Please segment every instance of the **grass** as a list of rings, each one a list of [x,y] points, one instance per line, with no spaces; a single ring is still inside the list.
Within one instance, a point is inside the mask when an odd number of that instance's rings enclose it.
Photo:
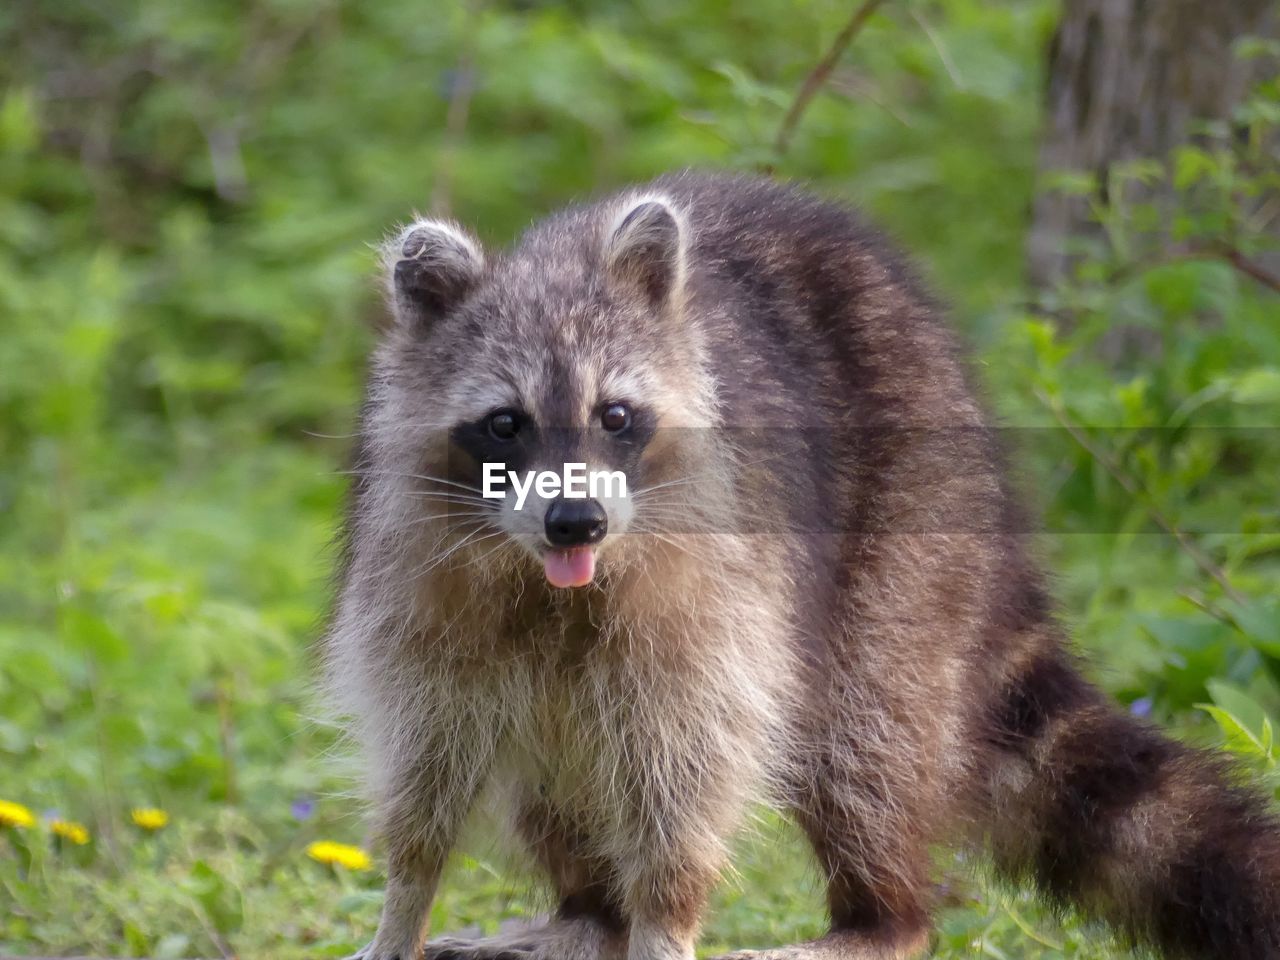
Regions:
[[[352,870],[311,860],[304,849],[315,837],[352,834],[352,825],[340,816],[345,804],[321,802],[310,817],[300,821],[283,809],[273,822],[261,823],[230,807],[211,807],[192,817],[174,818],[162,829],[123,828],[111,837],[96,836],[87,847],[61,843],[37,829],[6,832],[9,852],[0,859],[0,890],[7,899],[4,950],[19,953],[52,950],[98,956],[125,954],[161,958],[238,956],[280,960],[345,956],[369,940],[377,924],[383,878],[377,870]],[[806,849],[792,828],[767,814],[739,845],[734,874],[717,889],[698,953],[708,957],[731,949],[789,943],[821,934],[824,924],[821,888]],[[948,857],[934,956],[941,958],[1101,958],[1121,956],[1099,932],[1057,923],[1028,896],[984,882],[971,867]],[[453,857],[431,918],[434,932],[494,933],[505,919],[537,917],[549,907],[546,895],[519,867],[511,867],[509,854],[474,841]]]

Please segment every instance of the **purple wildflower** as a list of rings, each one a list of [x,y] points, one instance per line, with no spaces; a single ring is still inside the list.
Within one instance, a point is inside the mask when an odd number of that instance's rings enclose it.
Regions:
[[[313,798],[308,796],[303,795],[298,797],[292,804],[290,809],[293,817],[299,821],[306,821],[313,815],[315,808],[315,802]]]
[[[1130,705],[1130,710],[1131,714],[1137,717],[1142,718],[1148,717],[1151,713],[1153,708],[1153,698],[1149,696],[1145,696],[1134,700]]]

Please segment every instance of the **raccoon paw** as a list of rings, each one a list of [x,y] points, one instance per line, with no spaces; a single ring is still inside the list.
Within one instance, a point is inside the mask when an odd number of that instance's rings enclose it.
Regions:
[[[375,943],[371,942],[353,954],[341,959],[344,960],[416,960],[411,956],[402,956],[400,952],[389,953],[376,950]]]
[[[353,954],[342,959],[345,960],[400,960],[399,956],[382,957],[376,956],[372,950],[374,944],[370,943]]]
[[[449,936],[433,939],[426,945],[423,960],[624,960],[625,952],[604,928],[587,919],[542,918],[532,921],[511,921],[496,936],[484,938]]]
[[[501,936],[497,937],[472,940],[454,937],[441,937],[427,943],[422,960],[533,960],[538,943],[535,939],[524,939],[517,936]]]
[[[535,955],[532,944],[528,946],[492,943],[484,941],[477,941],[463,944],[437,943],[429,943],[424,953],[424,960],[533,960]]]
[[[833,933],[819,939],[791,945],[754,950],[742,950],[720,955],[710,960],[913,960],[921,957],[928,951],[929,941],[928,930],[909,935],[894,937],[865,936],[854,933]]]

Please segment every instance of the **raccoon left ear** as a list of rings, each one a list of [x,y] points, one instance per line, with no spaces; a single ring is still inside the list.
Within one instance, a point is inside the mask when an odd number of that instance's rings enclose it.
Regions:
[[[605,256],[609,272],[617,281],[638,285],[653,306],[663,305],[680,288],[684,273],[684,242],[681,218],[663,197],[640,200],[625,211],[616,223],[607,242]]]
[[[422,220],[410,225],[388,244],[385,256],[391,303],[398,320],[412,330],[424,331],[437,319],[459,304],[474,287],[484,271],[484,256],[479,243],[460,227],[448,221]]]

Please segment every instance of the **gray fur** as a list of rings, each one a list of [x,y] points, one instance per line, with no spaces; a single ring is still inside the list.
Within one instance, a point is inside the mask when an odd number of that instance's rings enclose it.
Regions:
[[[464,818],[485,790],[502,798],[563,901],[558,921],[515,951],[529,960],[690,960],[708,891],[724,865],[728,840],[754,802],[786,808],[806,831],[827,879],[833,933],[813,943],[752,955],[770,960],[878,960],[915,955],[928,942],[932,843],[989,840],[1001,867],[1179,957],[1261,960],[1280,951],[1272,891],[1280,885],[1280,828],[1258,800],[1229,786],[1214,764],[1117,714],[1074,671],[1023,536],[998,449],[949,331],[900,260],[846,209],[759,179],[680,175],[557,215],[531,229],[512,250],[487,257],[457,227],[410,228],[388,262],[399,316],[375,350],[361,428],[341,590],[327,642],[328,695],[348,724],[368,771],[368,791],[389,849],[387,907],[367,960],[416,957],[442,865]],[[553,590],[542,576],[540,520],[475,496],[483,418],[510,408],[532,423],[530,467],[571,456],[609,467],[626,461],[633,496],[612,505],[594,582],[578,591]],[[620,401],[643,413],[644,434],[622,443],[599,430],[600,405]],[[1240,811],[1257,839],[1252,860],[1225,856],[1239,843],[1223,812]],[[510,956],[511,942],[481,942],[458,954],[471,960]],[[1154,809],[1178,825],[1157,837],[1143,818]],[[1141,869],[1107,858],[1122,849]],[[1193,896],[1190,915],[1167,906]]]

